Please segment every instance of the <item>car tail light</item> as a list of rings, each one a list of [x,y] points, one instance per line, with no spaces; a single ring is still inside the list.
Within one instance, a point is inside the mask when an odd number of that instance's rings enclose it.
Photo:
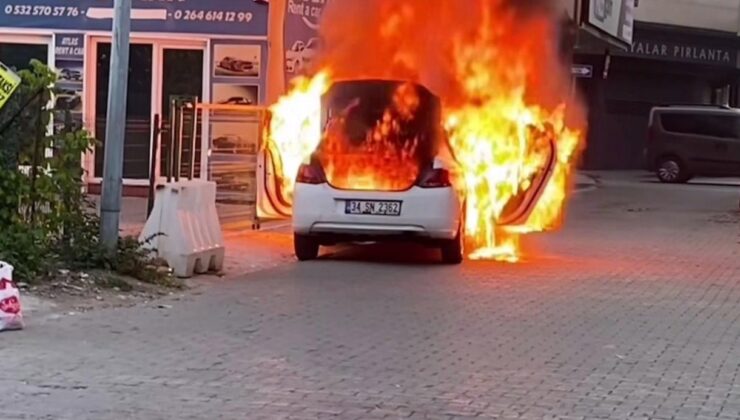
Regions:
[[[322,184],[326,182],[326,178],[322,168],[320,166],[307,164],[302,164],[299,168],[298,174],[296,180],[297,183],[312,184]]]
[[[451,186],[450,175],[448,170],[439,168],[434,168],[436,169],[431,169],[424,172],[417,183],[418,186],[422,188],[442,188]]]

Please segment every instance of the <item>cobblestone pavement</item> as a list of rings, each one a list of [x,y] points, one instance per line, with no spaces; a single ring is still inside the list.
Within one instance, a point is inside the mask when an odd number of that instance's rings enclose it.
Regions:
[[[151,305],[68,316],[35,316],[26,331],[0,334],[0,419],[193,419],[366,418],[677,419],[740,418],[740,221],[738,188],[709,185],[667,186],[606,177],[599,189],[577,195],[571,204],[567,225],[560,233],[528,239],[526,262],[516,265],[470,262],[458,267],[437,265],[429,252],[389,247],[354,249],[314,263],[291,263],[234,280],[207,283],[190,294]]]

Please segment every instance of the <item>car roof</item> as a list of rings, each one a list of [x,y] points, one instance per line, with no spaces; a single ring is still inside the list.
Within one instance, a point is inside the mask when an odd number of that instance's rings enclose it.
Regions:
[[[722,110],[727,111],[740,112],[740,109],[730,107],[726,105],[712,104],[671,104],[667,105],[661,105],[652,107],[655,110],[660,110],[683,111],[695,111],[702,112],[710,110]]]
[[[654,121],[654,117],[656,113],[663,114],[669,113],[692,114],[730,115],[736,116],[740,116],[740,109],[723,105],[701,104],[677,105],[667,105],[655,106],[651,109],[649,117],[649,125],[652,125]]]

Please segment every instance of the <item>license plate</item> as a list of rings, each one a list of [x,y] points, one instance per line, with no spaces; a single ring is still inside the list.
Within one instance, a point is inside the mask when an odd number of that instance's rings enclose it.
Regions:
[[[355,215],[367,215],[390,216],[399,216],[401,212],[401,201],[377,201],[355,200],[347,200],[345,206],[345,213]]]

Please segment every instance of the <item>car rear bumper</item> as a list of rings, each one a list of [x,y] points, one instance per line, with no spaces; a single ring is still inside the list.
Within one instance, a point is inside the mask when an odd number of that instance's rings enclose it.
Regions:
[[[456,237],[461,219],[461,207],[459,198],[452,188],[425,189],[416,187],[403,192],[345,191],[335,189],[326,184],[318,185],[298,184],[295,191],[293,211],[293,230],[299,234],[327,236],[368,237],[399,236],[436,239],[452,239]],[[400,216],[349,215],[345,213],[346,200],[397,200],[402,202]]]

